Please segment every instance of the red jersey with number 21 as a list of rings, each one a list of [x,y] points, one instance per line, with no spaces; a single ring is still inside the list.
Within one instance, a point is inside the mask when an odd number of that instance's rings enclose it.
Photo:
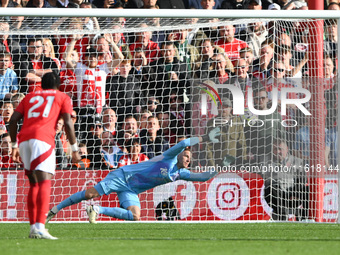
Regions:
[[[19,143],[32,139],[36,139],[47,143],[54,147],[56,142],[54,142],[56,131],[56,125],[60,115],[64,113],[72,113],[72,108],[71,99],[65,94],[59,91],[52,89],[36,91],[27,95],[18,106],[15,111],[16,111],[23,115],[24,119],[23,125],[18,135]]]

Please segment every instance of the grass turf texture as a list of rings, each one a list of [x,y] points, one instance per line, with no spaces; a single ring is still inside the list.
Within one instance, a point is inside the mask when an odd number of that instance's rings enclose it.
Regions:
[[[211,224],[207,223],[199,224],[158,224],[152,223],[134,224],[122,223],[84,224],[48,224],[49,232],[60,239],[56,240],[33,240],[28,238],[29,230],[29,224],[10,224],[2,223],[0,227],[0,254],[8,255],[25,254],[39,255],[78,254],[143,254],[150,255],[155,254],[159,255],[166,254],[186,254],[190,255],[233,254],[310,254],[327,255],[340,253],[340,224],[305,224],[283,223],[251,223],[243,224],[235,223]]]

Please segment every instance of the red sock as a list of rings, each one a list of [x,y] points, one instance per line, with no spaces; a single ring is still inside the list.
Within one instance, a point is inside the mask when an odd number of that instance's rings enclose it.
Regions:
[[[30,183],[30,187],[27,198],[27,203],[29,220],[31,225],[34,224],[35,224],[36,220],[37,212],[37,196],[39,188],[38,183]]]
[[[51,187],[51,180],[45,180],[43,181],[38,183],[39,187],[39,191],[37,197],[37,210],[36,223],[40,223],[45,224],[46,216],[48,212],[49,208],[50,199]]]

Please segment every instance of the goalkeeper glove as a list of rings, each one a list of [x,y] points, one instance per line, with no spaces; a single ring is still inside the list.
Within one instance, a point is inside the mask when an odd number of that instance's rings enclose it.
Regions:
[[[230,155],[226,155],[223,159],[223,166],[228,166],[232,164],[235,160],[235,157],[234,157]]]
[[[220,140],[215,137],[220,136],[221,132],[220,134],[220,127],[216,127],[211,130],[210,130],[208,134],[203,136],[202,137],[203,142],[205,142],[209,141],[213,143],[215,143],[220,142],[218,141]]]

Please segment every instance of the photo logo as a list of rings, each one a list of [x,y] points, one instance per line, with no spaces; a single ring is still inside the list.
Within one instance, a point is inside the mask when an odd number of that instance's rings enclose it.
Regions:
[[[247,100],[248,109],[252,114],[257,115],[269,115],[275,112],[278,106],[279,101],[281,104],[281,115],[287,115],[287,105],[295,105],[305,116],[312,114],[305,108],[303,104],[309,102],[311,98],[311,93],[306,89],[298,87],[283,87],[279,92],[278,88],[273,88],[271,93],[272,95],[272,103],[270,109],[263,110],[259,110],[255,109],[254,105],[253,94],[253,89],[250,87],[247,88],[247,98],[246,98],[240,87],[228,84],[215,84],[216,88],[221,89],[228,89],[233,97],[232,107],[233,109],[233,115],[245,115],[245,100]],[[213,94],[215,94],[219,101],[222,106],[222,101],[217,91],[211,86],[205,83],[200,83],[199,89],[203,90],[207,94],[202,94],[201,99],[201,111],[202,115],[207,115],[207,101],[208,103],[207,96],[209,95],[217,108],[217,102]],[[298,94],[300,98],[289,98],[289,94]]]
[[[220,97],[218,94],[218,93],[212,86],[205,83],[199,83],[200,87],[197,87],[202,90],[207,93],[206,94],[202,94],[201,100],[202,110],[202,115],[206,115],[207,113],[207,97],[205,96],[209,95],[213,101],[216,107],[217,107],[217,102],[214,95],[212,94],[214,93],[222,106],[222,102]],[[207,88],[204,88],[205,87]]]

